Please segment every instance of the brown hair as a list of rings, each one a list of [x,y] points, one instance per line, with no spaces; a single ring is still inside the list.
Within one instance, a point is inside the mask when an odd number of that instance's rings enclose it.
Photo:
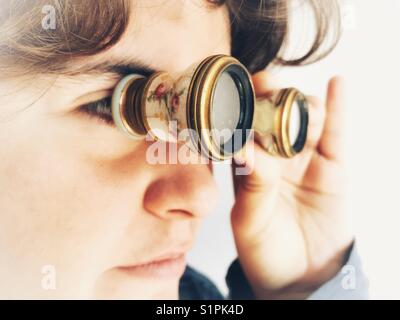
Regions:
[[[69,73],[65,65],[74,58],[98,53],[115,44],[120,38],[127,26],[129,19],[130,0],[91,0],[26,0],[3,3],[0,9],[0,74],[6,74],[13,65],[22,66],[26,73],[33,71],[47,73]],[[338,6],[335,0],[302,0],[313,9],[316,27],[315,39],[308,51],[302,56],[293,60],[285,60],[278,56],[287,40],[289,15],[289,0],[207,0],[213,5],[227,5],[230,13],[231,23],[232,55],[239,59],[251,72],[259,71],[272,62],[285,65],[301,65],[313,62],[327,55],[335,46],[339,38],[340,23]],[[42,27],[43,14],[42,9],[46,5],[53,5],[57,19],[57,28],[48,30]],[[333,30],[335,37],[324,52],[317,52]]]

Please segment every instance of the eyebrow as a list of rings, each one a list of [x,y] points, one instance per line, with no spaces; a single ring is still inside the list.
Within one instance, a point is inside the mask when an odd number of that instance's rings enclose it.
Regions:
[[[79,75],[98,75],[102,74],[115,75],[122,78],[123,77],[130,74],[139,74],[147,77],[159,71],[143,63],[138,61],[114,60],[106,60],[108,61],[98,62],[93,64],[89,64],[74,71],[74,74]]]

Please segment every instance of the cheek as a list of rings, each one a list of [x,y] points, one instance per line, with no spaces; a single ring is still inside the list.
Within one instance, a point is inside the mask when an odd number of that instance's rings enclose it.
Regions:
[[[28,266],[30,263],[35,272],[41,266],[50,264],[68,268],[68,272],[82,273],[82,268],[89,269],[91,267],[101,269],[115,251],[111,249],[118,243],[128,225],[132,223],[132,219],[140,219],[139,215],[135,218],[134,214],[140,212],[141,208],[140,196],[146,183],[145,174],[138,175],[141,170],[131,170],[129,180],[122,172],[134,167],[135,159],[140,158],[136,152],[113,161],[95,156],[84,148],[86,142],[78,143],[69,137],[60,134],[49,125],[43,125],[47,132],[31,128],[29,135],[21,134],[23,127],[14,125],[11,132],[1,128],[0,137],[3,152],[0,167],[0,235],[0,250],[6,261],[16,260],[16,264]],[[129,160],[130,166],[123,165]]]

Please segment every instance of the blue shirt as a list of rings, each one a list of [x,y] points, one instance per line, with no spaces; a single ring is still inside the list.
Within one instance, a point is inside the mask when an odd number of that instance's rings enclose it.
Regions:
[[[368,281],[362,269],[361,261],[354,244],[349,248],[349,252],[345,259],[345,264],[338,274],[325,283],[307,298],[313,300],[321,300],[368,299]],[[225,298],[218,289],[207,277],[190,267],[187,267],[180,281],[179,288],[179,298],[182,300],[223,300]],[[235,260],[228,269],[226,280],[229,291],[228,299],[239,300],[247,300],[256,299],[242,269],[238,260]]]

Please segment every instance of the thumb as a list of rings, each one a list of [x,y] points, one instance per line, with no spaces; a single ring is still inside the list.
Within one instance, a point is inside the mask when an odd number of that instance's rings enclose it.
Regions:
[[[273,93],[274,91],[278,90],[283,87],[283,86],[279,79],[278,78],[267,71],[261,71],[257,73],[256,73],[252,76],[252,80],[256,95],[256,96],[260,96],[267,97]]]

